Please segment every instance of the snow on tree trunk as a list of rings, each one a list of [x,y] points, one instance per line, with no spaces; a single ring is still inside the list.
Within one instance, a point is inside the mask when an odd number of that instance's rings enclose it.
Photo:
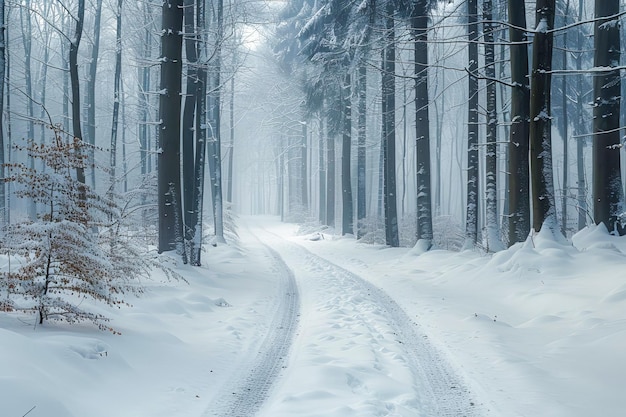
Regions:
[[[5,55],[6,51],[5,34],[5,4],[4,0],[0,0],[0,178],[5,179],[5,147],[4,124],[4,97],[5,75],[6,62]],[[0,225],[4,226],[7,221],[6,188],[5,182],[0,180]]]
[[[395,125],[395,62],[396,61],[394,7],[390,1],[386,7],[384,47],[382,51],[383,70],[381,79],[382,89],[382,111],[383,125],[382,129],[383,167],[383,195],[386,244],[392,247],[399,247],[399,238],[396,191],[395,156],[396,142]]]
[[[486,234],[483,239],[485,248],[489,251],[494,252],[503,249],[500,237],[497,198],[497,185],[498,163],[497,152],[498,144],[497,92],[496,87],[495,49],[494,38],[495,26],[493,22],[493,2],[489,0],[483,0],[483,12],[484,22],[483,27],[485,56],[486,96],[486,116],[487,120],[486,133],[486,157],[485,166],[486,170],[485,185],[486,194],[485,199],[485,222]]]
[[[351,121],[352,117],[351,106],[352,84],[349,72],[345,77],[341,93],[343,121],[342,126],[342,176],[341,180],[342,188],[342,235],[349,234],[353,234],[353,204],[352,193],[351,170],[351,161],[352,125]]]
[[[179,247],[182,236],[180,162],[180,122],[182,62],[182,39],[183,5],[182,0],[168,0],[163,3],[162,12],[161,71],[161,82],[159,106],[159,115],[160,121],[158,141],[159,145],[158,162],[158,170],[159,252],[183,249]]]
[[[479,188],[478,153],[478,79],[475,75],[478,68],[478,47],[477,0],[468,0],[467,4],[468,24],[468,70],[470,74],[468,78],[468,109],[467,178],[466,221],[465,241],[464,248],[469,249],[476,245],[478,238],[478,192]]]
[[[358,121],[357,166],[357,238],[363,237],[363,222],[366,216],[366,135],[367,131],[366,124],[367,73],[367,69],[364,63],[360,63],[358,70]]]
[[[623,203],[623,194],[620,167],[620,101],[621,87],[620,70],[615,68],[620,66],[620,47],[619,20],[620,2],[616,0],[595,0],[595,14],[594,41],[595,46],[594,61],[595,72],[594,76],[593,137],[593,185],[594,219],[595,224],[604,223],[608,230],[623,235],[626,231],[619,219],[624,210]]]
[[[416,4],[411,21],[414,40],[415,92],[416,148],[417,163],[416,167],[417,189],[417,239],[422,241],[423,247],[430,248],[433,239],[432,208],[431,165],[429,115],[428,70],[428,17],[427,2],[421,1]]]
[[[551,128],[551,80],[553,45],[553,34],[555,11],[555,0],[536,0],[536,26],[533,42],[532,69],[531,73],[530,124],[530,159],[531,181],[533,216],[533,229],[538,233],[545,224],[554,233],[558,233],[553,175]]]
[[[508,246],[525,240],[530,230],[529,162],[528,157],[529,148],[530,98],[529,71],[527,37],[525,30],[526,26],[526,13],[524,1],[509,1],[509,23],[511,66],[511,82],[513,86],[511,93],[511,125],[509,142],[508,187]]]

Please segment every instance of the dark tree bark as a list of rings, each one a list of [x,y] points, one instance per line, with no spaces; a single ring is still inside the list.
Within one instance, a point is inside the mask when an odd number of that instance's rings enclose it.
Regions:
[[[544,224],[556,233],[557,225],[553,174],[551,132],[551,80],[553,45],[553,34],[555,11],[555,0],[536,0],[536,28],[533,43],[531,82],[530,115],[530,159],[531,181],[533,216],[533,229],[538,233]]]
[[[511,246],[517,242],[524,241],[530,230],[529,164],[528,154],[529,150],[530,96],[528,52],[526,28],[526,14],[524,1],[508,1],[510,26],[509,33],[510,40],[511,82],[514,86],[511,91],[511,124],[508,150],[509,154],[508,175],[508,245]]]
[[[342,185],[342,235],[353,233],[353,205],[351,175],[351,137],[352,125],[351,98],[352,90],[350,74],[348,72],[345,77],[341,93],[341,98],[343,106],[342,113],[343,118],[342,129],[342,177],[341,181]]]
[[[619,219],[623,211],[623,193],[620,169],[620,104],[621,82],[619,69],[611,69],[619,66],[620,60],[620,45],[619,20],[620,2],[616,0],[596,0],[595,5],[594,50],[594,67],[607,69],[595,72],[593,83],[594,87],[593,126],[593,184],[594,222],[598,224],[603,223],[609,231],[622,235],[626,232]]]
[[[367,69],[366,65],[363,61],[359,66],[358,73],[358,129],[357,172],[357,239],[363,236],[363,225],[366,215],[366,128],[366,106],[367,84]]]
[[[584,109],[583,74],[579,73],[576,78],[576,117],[574,125],[575,133],[578,138],[576,144],[577,172],[577,200],[578,222],[578,230],[584,229],[587,223],[587,182],[585,177],[584,160],[584,150],[586,141],[582,136],[584,133],[583,121]],[[577,41],[576,68],[580,73],[582,70],[584,36],[582,30],[578,27],[577,34]],[[579,0],[578,18],[578,22],[582,21],[583,16],[584,0]]]
[[[78,0],[78,8],[76,16],[76,23],[74,37],[70,43],[69,56],[70,81],[72,92],[72,125],[74,140],[80,144],[83,140],[82,128],[81,127],[79,78],[78,67],[78,52],[83,31],[85,6],[85,0]],[[85,174],[83,164],[76,167],[76,175],[77,181],[81,184],[85,185]],[[86,191],[84,187],[79,190],[81,201],[86,201]],[[82,146],[76,146],[76,152],[82,152]]]
[[[478,184],[479,180],[478,153],[478,135],[479,131],[478,120],[478,77],[470,75],[468,78],[468,126],[467,187],[465,248],[471,248],[476,245],[478,238]],[[468,57],[469,61],[468,66],[468,71],[472,74],[476,73],[478,66],[478,47],[477,0],[468,0],[467,4],[468,24]]]
[[[195,13],[195,0],[183,0],[184,4],[183,17],[184,21],[186,69],[186,91],[184,98],[182,121],[182,174],[183,186],[184,234],[186,245],[192,244],[195,228],[193,207],[193,197],[195,184],[194,177],[195,170],[194,166],[195,160],[195,133],[200,127],[194,125],[196,118],[196,96],[198,85],[198,78],[197,74],[198,66],[197,33]]]
[[[395,143],[396,139],[395,128],[395,34],[394,7],[392,2],[388,2],[386,8],[385,29],[384,47],[382,53],[382,66],[383,70],[381,83],[382,87],[382,125],[383,169],[383,195],[386,244],[392,247],[399,247],[398,217],[397,212],[395,161]]]
[[[567,76],[561,76],[561,101],[562,113],[561,117],[563,146],[563,176],[561,208],[561,231],[564,236],[567,236],[568,207],[569,187],[569,146],[568,148],[569,136],[568,102],[567,85]],[[562,65],[564,70],[568,70],[568,32],[564,31],[562,39]],[[567,0],[564,15],[567,18],[569,14],[570,6],[569,0]]]
[[[5,4],[4,0],[0,0],[0,178],[5,179],[5,148],[4,125],[4,97],[5,75],[6,61],[5,57],[6,52],[5,33]],[[5,181],[0,181],[0,223],[3,227],[7,222],[6,189]]]
[[[181,250],[180,244],[182,240],[181,195],[180,166],[180,126],[182,59],[182,44],[183,0],[167,0],[163,3],[162,12],[161,70],[161,79],[159,109],[160,126],[158,138],[159,149],[158,160],[158,199],[159,221],[159,252],[175,250]]]
[[[192,206],[191,208],[192,216],[190,225],[194,226],[193,239],[190,246],[190,264],[197,266],[201,266],[201,261],[203,230],[203,205],[204,199],[207,133],[207,90],[208,76],[207,67],[205,62],[200,62],[197,69],[196,114],[196,119],[195,123],[197,127],[195,150],[194,169],[194,185],[192,189]],[[197,16],[197,28],[205,28],[206,24],[206,10],[203,1],[196,2]],[[198,50],[202,56],[206,56],[207,44],[205,35],[199,38]]]
[[[486,157],[485,166],[486,170],[485,185],[486,194],[485,199],[485,225],[486,235],[484,241],[487,250],[494,252],[502,249],[499,229],[497,189],[498,160],[497,156],[498,140],[497,90],[496,79],[494,32],[496,28],[493,22],[493,0],[483,0],[483,15],[484,19],[483,30],[485,43],[484,47],[485,53],[486,96],[486,117],[487,121],[486,132]]]
[[[417,238],[425,243],[425,247],[430,248],[433,239],[432,210],[431,166],[430,143],[428,75],[429,62],[428,57],[428,2],[424,0],[417,0],[411,21],[413,34],[415,40],[414,49],[415,81],[416,142],[417,162],[416,168],[417,182]]]

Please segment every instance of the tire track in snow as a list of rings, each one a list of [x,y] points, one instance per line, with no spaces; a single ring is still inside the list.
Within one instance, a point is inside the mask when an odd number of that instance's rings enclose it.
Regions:
[[[235,375],[220,391],[216,397],[216,401],[205,414],[205,416],[228,417],[251,417],[257,412],[269,395],[270,390],[280,371],[284,367],[298,323],[300,303],[298,290],[294,275],[277,252],[272,249],[257,238],[259,242],[270,255],[277,271],[277,275],[281,276],[280,295],[277,303],[278,308],[269,326],[269,330],[258,350],[258,355],[242,367],[240,372]]]
[[[413,387],[419,403],[414,406],[419,415],[443,417],[477,417],[488,413],[481,406],[477,405],[465,383],[445,358],[430,342],[427,335],[419,327],[390,296],[361,277],[311,252],[299,245],[288,242],[281,237],[268,231],[263,231],[275,237],[271,244],[290,259],[297,259],[301,267],[314,274],[318,286],[324,286],[326,291],[332,292],[332,300],[338,304],[349,305],[355,310],[350,312],[350,320],[358,319],[364,327],[369,329],[372,335],[391,330],[396,339],[405,361],[413,376],[414,382]]]

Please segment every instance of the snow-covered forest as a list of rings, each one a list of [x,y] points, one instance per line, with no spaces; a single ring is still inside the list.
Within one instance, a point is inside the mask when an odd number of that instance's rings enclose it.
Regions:
[[[0,0],[0,414],[11,416],[375,416],[619,416],[625,405],[619,390],[626,382],[620,351],[626,347],[622,264],[626,258],[626,231],[623,74],[626,2],[617,0],[173,0],[155,1],[59,0]]]

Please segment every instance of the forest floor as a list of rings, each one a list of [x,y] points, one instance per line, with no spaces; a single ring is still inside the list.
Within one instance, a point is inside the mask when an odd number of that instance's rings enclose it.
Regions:
[[[622,416],[626,403],[622,388],[626,385],[626,271],[626,238],[611,237],[602,228],[588,228],[576,235],[572,243],[556,242],[542,235],[491,256],[473,250],[458,253],[440,250],[422,253],[414,249],[359,244],[352,238],[318,232],[300,234],[296,225],[283,224],[270,217],[246,217],[239,220],[239,242],[208,249],[203,267],[175,266],[188,282],[166,280],[159,271],[144,283],[147,292],[116,312],[95,304],[92,308],[113,318],[110,324],[122,335],[101,332],[88,325],[47,324],[34,326],[34,317],[0,313],[0,416],[37,417],[284,416],[365,417],[382,416],[555,417]]]

